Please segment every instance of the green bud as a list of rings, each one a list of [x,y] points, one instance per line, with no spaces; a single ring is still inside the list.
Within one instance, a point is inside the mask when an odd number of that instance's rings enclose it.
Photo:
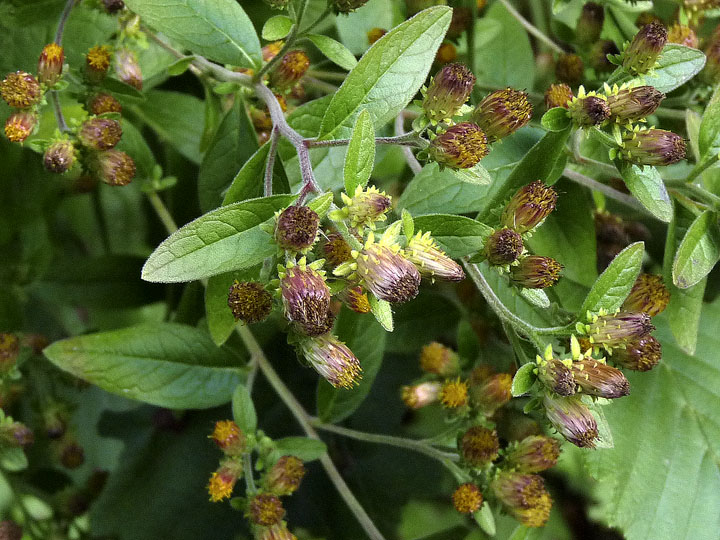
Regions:
[[[684,159],[686,154],[686,144],[684,139],[678,135],[669,131],[657,129],[646,129],[626,132],[623,138],[623,148],[618,152],[622,158],[634,164],[660,166],[674,164]]]
[[[508,88],[502,90],[494,91],[484,98],[477,106],[472,116],[472,120],[479,126],[486,135],[489,143],[504,138],[527,124],[532,117],[533,108],[525,92]]]
[[[634,73],[641,74],[647,73],[654,67],[655,63],[667,41],[668,35],[666,28],[662,24],[656,23],[651,23],[642,27],[635,36],[630,44],[624,52],[623,65],[625,69]]]
[[[439,164],[456,169],[464,169],[474,167],[484,157],[489,153],[486,136],[478,126],[468,121],[455,125],[438,135],[432,142],[428,151],[431,157]]]
[[[610,117],[611,112],[606,99],[602,96],[587,96],[574,99],[569,108],[571,120],[579,127],[586,127],[599,125]]]
[[[433,78],[425,94],[422,105],[428,119],[435,121],[440,121],[444,119],[453,117],[467,100],[472,92],[476,79],[472,73],[465,65],[457,63],[444,66]]]
[[[620,121],[637,121],[643,119],[653,113],[657,109],[666,95],[657,90],[652,86],[637,86],[639,87],[621,89],[609,95],[607,99],[607,104],[610,110],[612,117]]]

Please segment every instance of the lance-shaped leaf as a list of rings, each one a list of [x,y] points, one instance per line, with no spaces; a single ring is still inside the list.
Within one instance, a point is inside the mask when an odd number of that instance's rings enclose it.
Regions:
[[[711,211],[705,211],[694,221],[687,231],[678,248],[673,265],[672,271],[674,284],[681,289],[686,289],[696,284],[709,273],[720,258],[720,229],[717,214]]]
[[[587,311],[594,312],[604,309],[611,313],[620,308],[630,292],[640,272],[644,250],[644,242],[637,242],[627,247],[617,255],[603,273],[598,277],[587,296],[579,313],[582,318]]]
[[[672,219],[672,204],[662,179],[656,168],[651,166],[640,166],[634,165],[624,162],[617,162],[617,166],[626,185],[635,198],[656,217],[660,220],[667,223]]]
[[[357,186],[365,186],[369,180],[372,172],[375,156],[375,134],[371,119],[367,110],[363,110],[357,118],[345,159],[344,170],[344,180],[346,193],[352,196]]]

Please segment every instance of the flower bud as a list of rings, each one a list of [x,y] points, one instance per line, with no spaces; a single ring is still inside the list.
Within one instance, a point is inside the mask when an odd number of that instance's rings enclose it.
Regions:
[[[442,404],[445,408],[454,409],[467,405],[468,401],[468,383],[459,379],[446,381],[441,388],[439,397]]]
[[[214,440],[218,447],[228,456],[239,456],[245,451],[246,443],[246,438],[236,423],[230,420],[217,421],[214,427],[213,433],[208,437]]]
[[[503,90],[498,90],[491,93],[480,102],[473,113],[472,119],[482,130],[486,135],[488,143],[492,143],[509,135],[527,124],[531,120],[533,110],[528,97],[527,93],[507,87]]]
[[[290,495],[298,489],[302,479],[306,473],[303,461],[292,455],[287,455],[281,457],[272,467],[268,472],[265,480],[267,488],[271,493],[280,496]]]
[[[67,428],[67,415],[56,407],[52,407],[43,413],[43,419],[45,427],[45,432],[49,439],[58,439],[65,435]]]
[[[5,135],[9,141],[20,143],[25,141],[32,133],[36,127],[38,118],[36,114],[25,111],[19,111],[11,114],[7,119],[5,125]]]
[[[52,87],[60,78],[62,73],[64,60],[64,52],[62,47],[55,43],[52,43],[45,46],[42,51],[38,63],[38,81]]]
[[[613,314],[594,316],[589,324],[585,325],[585,332],[592,343],[611,348],[622,346],[628,342],[646,336],[655,329],[648,314],[641,312],[636,313],[624,311]]]
[[[538,377],[544,386],[553,392],[561,396],[569,396],[575,393],[575,383],[571,369],[560,360],[555,358],[542,359],[538,356]]]
[[[524,474],[502,471],[492,480],[491,487],[496,496],[510,513],[522,524],[528,527],[543,527],[548,520],[552,504],[552,500],[544,485],[543,479],[539,476],[531,474]]]
[[[572,369],[574,380],[581,389],[583,393],[608,399],[612,399],[629,395],[629,383],[621,371],[591,358],[587,358],[572,363]]]
[[[337,266],[352,259],[351,253],[352,249],[344,239],[340,233],[332,233],[327,235],[327,241],[321,245],[326,262],[331,266]]]
[[[310,66],[310,61],[306,53],[301,50],[292,50],[285,54],[270,75],[270,86],[279,90],[288,90],[300,80]]]
[[[599,125],[610,117],[611,113],[607,100],[604,96],[588,96],[580,98],[575,98],[569,106],[570,116],[573,121],[578,127],[582,127]]]
[[[570,87],[564,83],[556,83],[550,85],[544,94],[545,104],[548,109],[558,107],[569,108],[569,102],[573,99],[574,95]]]
[[[349,219],[351,227],[367,226],[374,230],[376,221],[386,221],[386,213],[391,209],[391,198],[384,193],[379,191],[373,186],[366,189],[358,185],[352,198],[341,192],[341,197],[346,206],[340,212],[339,217]]]
[[[668,31],[668,42],[682,45],[693,48],[698,48],[699,42],[698,37],[694,30],[688,26],[677,23],[674,23]]]
[[[483,496],[478,486],[472,483],[466,483],[459,486],[454,492],[452,496],[453,507],[460,513],[467,514],[471,514],[480,509],[483,501]]]
[[[330,300],[330,291],[323,276],[317,271],[309,266],[289,266],[281,277],[281,294],[286,316],[294,325],[296,329],[308,336],[315,336],[326,333],[332,328],[333,318],[329,310]]]
[[[348,14],[352,12],[366,4],[368,0],[329,0],[330,8],[337,14]]]
[[[668,35],[666,28],[662,24],[656,23],[651,23],[644,26],[640,29],[624,52],[623,65],[625,69],[634,73],[641,74],[647,73],[654,67],[655,63],[667,41]]]
[[[357,261],[357,272],[365,287],[379,299],[394,303],[403,303],[412,299],[418,294],[421,277],[415,265],[386,245],[375,243],[370,243],[358,254]]]
[[[7,416],[5,422],[0,427],[0,444],[12,447],[26,448],[30,446],[34,443],[34,435],[32,430],[20,422],[15,422]]]
[[[485,254],[490,264],[496,266],[509,264],[515,261],[522,253],[524,248],[521,235],[509,228],[504,228],[496,231],[488,237],[485,246]]]
[[[296,536],[289,531],[285,522],[283,522],[271,526],[256,529],[254,538],[257,540],[298,540]]]
[[[267,318],[272,310],[272,297],[270,293],[266,291],[262,283],[256,282],[239,282],[236,279],[229,289],[228,300],[228,304],[236,321],[240,320],[247,324],[252,324],[260,322]]]
[[[463,459],[470,467],[479,468],[486,466],[498,457],[499,447],[499,441],[496,432],[480,425],[476,425],[468,429],[462,436],[458,442],[459,451]]]
[[[251,522],[256,525],[269,526],[275,525],[279,523],[285,515],[285,511],[279,498],[275,495],[268,493],[262,493],[254,496],[249,501],[247,514]]]
[[[307,206],[290,206],[281,212],[277,219],[275,234],[275,240],[281,248],[291,251],[305,251],[313,245],[316,239],[320,219],[317,213]]]
[[[623,147],[619,152],[622,157],[628,161],[640,165],[662,166],[676,163],[684,159],[686,154],[686,143],[682,137],[672,132],[659,129],[644,129],[646,130],[628,131],[623,137]]]
[[[374,44],[377,41],[384,36],[387,32],[387,30],[380,28],[375,27],[368,31],[367,34],[368,41],[370,45]]]
[[[446,41],[439,47],[435,57],[435,62],[440,65],[447,64],[454,62],[457,58],[457,50],[454,44]]]
[[[518,472],[527,473],[537,473],[548,469],[556,465],[560,452],[560,445],[558,441],[550,437],[542,435],[532,435],[526,437],[510,450],[505,455],[504,467],[511,468]]]
[[[611,358],[613,362],[627,369],[635,371],[649,371],[659,363],[662,353],[661,343],[654,336],[649,335],[638,339],[628,342],[625,348],[615,349]]]
[[[432,121],[438,122],[444,119],[453,117],[465,103],[472,92],[476,79],[472,72],[464,64],[454,63],[445,66],[434,76],[425,94],[422,104],[426,117]]]
[[[611,113],[611,116],[620,121],[635,121],[643,119],[653,113],[659,106],[666,95],[661,92],[657,91],[653,86],[640,86],[639,87],[620,89],[619,91],[608,96],[607,103]]]
[[[38,80],[32,75],[26,72],[18,71],[17,72],[8,74],[4,80],[0,84],[0,95],[5,102],[13,108],[22,109],[28,108],[39,102],[42,96],[42,91]]]
[[[664,284],[662,276],[646,274],[639,275],[629,295],[624,302],[622,309],[626,311],[635,312],[643,312],[653,317],[664,311],[668,304],[670,299],[670,292]]]
[[[8,373],[16,364],[20,350],[20,342],[16,335],[10,333],[0,332],[0,373]]]
[[[455,375],[459,369],[459,360],[457,354],[451,349],[437,342],[433,342],[422,347],[419,361],[420,367],[423,371],[444,377]]]
[[[489,153],[486,136],[478,126],[469,122],[464,122],[453,126],[437,136],[432,142],[428,150],[432,159],[441,165],[456,169],[464,169],[473,167],[484,157]]]
[[[94,150],[108,150],[114,148],[120,140],[122,136],[122,129],[118,121],[107,118],[95,117],[87,120],[82,124],[78,133],[78,139],[81,144]]]
[[[583,81],[584,67],[582,60],[577,54],[571,53],[566,53],[560,55],[556,63],[555,70],[556,77],[561,81],[573,86],[578,84]]]
[[[88,111],[94,115],[99,115],[107,113],[122,113],[122,107],[118,100],[111,95],[106,93],[102,93],[96,95],[91,98],[88,104]]]
[[[108,46],[103,45],[90,48],[86,56],[85,73],[89,82],[93,84],[99,84],[106,76],[110,66],[111,52]]]
[[[519,265],[511,267],[510,279],[512,283],[520,287],[531,289],[540,289],[552,286],[556,283],[560,276],[563,266],[555,260],[549,257],[531,255],[519,259]]]
[[[116,52],[114,65],[116,74],[119,80],[141,91],[143,86],[143,79],[141,69],[136,54],[132,51],[128,49],[121,49]]]
[[[466,277],[461,266],[451,259],[439,248],[429,232],[424,233],[418,232],[408,243],[406,248],[403,253],[406,259],[415,265],[422,276],[428,277],[434,280],[436,278],[454,282],[461,281]]]
[[[84,451],[83,447],[73,440],[67,444],[63,445],[60,456],[60,463],[66,468],[71,469],[75,469],[81,466],[85,461]]]
[[[411,386],[404,386],[401,391],[401,396],[404,403],[408,408],[416,410],[424,407],[438,401],[442,385],[438,382],[433,381],[431,382],[425,382]]]
[[[68,140],[60,140],[51,144],[45,151],[43,161],[45,169],[51,172],[61,174],[70,170],[75,160],[75,149],[73,143]]]
[[[512,398],[511,388],[512,384],[512,377],[506,373],[502,373],[489,376],[479,384],[473,384],[470,388],[472,402],[487,415],[493,414],[498,408],[509,402]]]
[[[616,55],[620,52],[616,44],[611,40],[598,40],[592,46],[589,55],[589,63],[592,68],[601,73],[611,71],[617,66],[608,60],[608,55]]]
[[[371,307],[367,295],[360,286],[347,288],[336,296],[349,308],[357,313],[364,314],[371,312]]]
[[[129,184],[135,176],[136,170],[135,164],[131,157],[124,152],[113,149],[98,153],[92,166],[99,179],[110,185],[117,186],[123,186]]]
[[[348,347],[332,335],[328,333],[323,335],[302,340],[300,344],[300,349],[303,355],[313,368],[333,386],[349,389],[356,385],[361,377],[362,370],[359,361]]]
[[[212,474],[207,487],[210,497],[210,502],[217,502],[230,497],[237,481],[242,476],[242,465],[241,460],[234,459],[224,461],[218,469]]]
[[[594,43],[600,36],[604,21],[604,7],[594,2],[589,2],[584,4],[576,26],[576,38],[579,43],[586,44]]]
[[[525,186],[516,192],[504,210],[501,220],[503,226],[513,229],[519,234],[523,234],[533,229],[542,223],[549,214],[556,208],[557,194],[553,188],[538,180]]]
[[[102,0],[103,7],[108,14],[114,14],[123,9],[125,5],[123,0]]]
[[[598,433],[597,424],[590,410],[576,396],[555,398],[547,394],[542,398],[548,420],[565,439],[581,448],[594,448]]]

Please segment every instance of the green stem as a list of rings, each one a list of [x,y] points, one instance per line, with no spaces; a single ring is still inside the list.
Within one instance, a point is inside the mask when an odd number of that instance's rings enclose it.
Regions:
[[[302,406],[280,378],[265,356],[254,336],[247,326],[236,326],[236,330],[247,348],[252,357],[256,358],[259,368],[275,391],[291,412],[308,437],[318,440],[321,440],[318,434],[311,424],[309,416]],[[325,454],[319,458],[322,465],[336,489],[343,499],[371,540],[384,540],[384,537],[351,491],[328,455]]]
[[[565,51],[542,32],[528,21],[512,6],[508,0],[498,0],[503,4],[510,14],[514,17],[524,26],[527,31],[551,49],[556,52],[563,54]]]
[[[716,156],[715,158],[707,158],[695,165],[695,166],[686,179],[686,183],[691,183],[698,177],[706,170],[719,162]]]
[[[253,472],[252,461],[252,455],[249,453],[243,453],[243,467],[247,490],[247,495],[253,495],[257,492],[257,488],[255,484]]]
[[[676,180],[674,181],[666,181],[665,184],[667,188],[674,188],[694,195],[706,203],[711,205],[716,209],[720,209],[720,197],[708,191],[701,186],[693,183],[688,183]]]
[[[309,33],[317,27],[331,12],[331,11],[329,7],[325,9],[325,10],[319,17],[318,19],[309,26],[303,32],[303,34],[307,34]]]
[[[165,227],[169,234],[174,233],[178,228],[173,218],[157,192],[148,192],[147,196],[157,215]]]

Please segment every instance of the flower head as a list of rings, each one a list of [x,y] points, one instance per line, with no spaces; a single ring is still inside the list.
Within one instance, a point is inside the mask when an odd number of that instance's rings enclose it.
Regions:
[[[542,223],[549,214],[556,208],[557,194],[553,188],[544,184],[540,179],[525,186],[516,192],[504,210],[501,220],[503,226],[513,229],[519,234],[523,234],[533,229]]]
[[[358,383],[362,371],[359,361],[348,347],[329,333],[304,339],[300,343],[300,349],[303,355],[310,365],[334,387],[351,388]]]
[[[581,91],[579,97],[573,99],[569,107],[570,116],[574,123],[579,127],[583,127],[599,125],[610,117],[611,113],[606,97],[599,95],[581,95],[585,92]]]
[[[563,266],[555,260],[549,257],[530,255],[519,259],[517,266],[511,266],[510,281],[519,287],[535,289],[540,289],[549,287],[555,284],[560,276]]]
[[[36,114],[25,111],[13,112],[7,119],[4,128],[5,134],[9,141],[19,143],[25,141],[33,132],[37,124],[38,118]]]
[[[457,59],[457,50],[455,46],[452,42],[446,41],[441,44],[436,53],[435,62],[440,65],[447,64],[453,62]]]
[[[85,72],[88,79],[92,84],[97,84],[103,80],[107,74],[110,66],[111,54],[110,48],[105,45],[91,47],[86,56]]]
[[[284,42],[282,41],[276,41],[268,44],[262,47],[261,52],[263,61],[268,62],[274,58],[282,49]]]
[[[471,385],[470,390],[472,401],[477,406],[487,415],[493,414],[498,408],[509,402],[512,398],[511,388],[512,384],[512,377],[506,373],[500,373],[488,376],[482,382]]]
[[[332,328],[333,318],[329,310],[330,302],[330,291],[325,281],[324,273],[315,269],[315,265],[306,265],[303,258],[298,265],[289,266],[280,272],[280,289],[286,316],[295,326],[299,331],[306,335],[314,336],[326,333]]]
[[[280,247],[287,250],[305,252],[315,243],[317,236],[320,219],[317,213],[307,206],[293,206],[287,208],[280,213],[277,219],[275,234],[275,239]]]
[[[401,396],[404,403],[408,408],[416,410],[438,401],[440,393],[442,387],[441,383],[434,381],[421,383],[411,386],[404,386],[401,391]]]
[[[666,95],[658,91],[652,86],[638,86],[631,88],[627,87],[618,89],[608,93],[607,104],[610,110],[612,116],[615,120],[624,122],[641,120],[653,113],[659,106]]]
[[[555,76],[561,81],[571,85],[577,85],[583,80],[584,66],[581,58],[577,54],[571,53],[564,53],[566,54],[561,54],[557,60],[555,68]]]
[[[623,311],[612,314],[591,315],[589,324],[584,325],[584,331],[592,344],[602,345],[607,348],[622,347],[628,342],[646,336],[655,329],[648,314],[641,312],[631,312]],[[578,330],[583,323],[578,323]]]
[[[420,367],[423,371],[445,377],[456,374],[459,368],[459,362],[457,354],[451,349],[437,342],[433,342],[422,347],[420,357]]]
[[[39,102],[42,96],[42,90],[38,81],[34,76],[29,73],[21,71],[8,74],[4,80],[0,83],[0,95],[7,104],[17,109],[27,109]]]
[[[274,494],[281,496],[289,495],[297,490],[306,472],[303,461],[296,457],[291,455],[287,455],[281,457],[269,470],[265,479],[267,490]]]
[[[122,112],[122,107],[118,100],[108,93],[101,93],[93,96],[88,103],[88,109],[91,114],[95,115],[99,115],[107,113],[118,113]]]
[[[524,474],[512,472],[501,471],[491,483],[491,487],[496,496],[511,514],[526,527],[542,527],[548,520],[553,501],[545,488],[541,477],[533,474]]]
[[[638,371],[649,371],[659,363],[662,355],[662,350],[660,342],[652,336],[648,335],[638,339],[629,341],[624,348],[614,350],[612,357],[613,362],[627,369]]]
[[[670,299],[670,292],[664,284],[662,276],[642,273],[638,277],[629,295],[623,304],[623,310],[633,312],[643,312],[653,317],[664,311],[668,304]]]
[[[273,525],[269,527],[262,527],[255,531],[255,540],[297,540],[297,537],[289,531],[285,522],[281,522],[281,523]]]
[[[50,144],[44,154],[43,162],[46,170],[56,173],[61,174],[70,170],[75,161],[76,152],[73,143],[69,140],[60,140]]]
[[[566,397],[553,397],[547,393],[543,399],[546,415],[550,422],[565,439],[581,448],[594,448],[598,434],[598,430],[596,421],[589,409],[583,404],[578,396]]]
[[[544,95],[545,104],[548,109],[559,107],[568,108],[569,102],[573,99],[574,95],[570,86],[564,83],[554,83],[549,86]]]
[[[327,235],[327,240],[322,245],[323,254],[327,263],[332,266],[337,266],[352,259],[351,248],[340,233],[331,233]]]
[[[483,501],[483,496],[478,486],[472,483],[466,483],[459,486],[454,492],[452,496],[453,507],[460,513],[467,514],[471,514],[480,509]]]
[[[136,170],[135,164],[131,157],[124,152],[114,149],[98,153],[91,166],[98,176],[100,180],[110,185],[117,186],[123,186],[129,184],[135,176]]]
[[[688,26],[679,23],[675,23],[668,29],[668,42],[682,45],[693,48],[698,48],[699,42],[698,37],[694,30]]]
[[[468,383],[459,379],[454,380],[449,380],[444,383],[440,391],[440,401],[445,408],[452,409],[456,409],[467,405],[468,401]]]
[[[618,398],[628,395],[630,390],[629,383],[621,371],[592,358],[586,358],[572,363],[571,369],[573,374],[574,380],[584,393],[609,399]]]
[[[38,81],[52,87],[60,78],[62,73],[64,59],[64,52],[62,47],[55,43],[50,43],[43,48],[38,63]]]
[[[7,373],[16,363],[20,350],[20,346],[18,337],[11,333],[0,332],[0,372]]]
[[[371,312],[371,307],[367,295],[361,287],[357,286],[355,287],[351,287],[344,290],[336,296],[349,308],[357,313],[364,314]]]
[[[0,443],[10,447],[21,448],[26,448],[30,446],[34,443],[34,432],[24,424],[20,422],[13,421],[11,417],[6,417],[0,427]]]
[[[489,236],[485,245],[485,253],[489,263],[496,266],[509,264],[517,260],[522,253],[524,249],[522,238],[517,232],[509,228],[504,228],[496,231]]]
[[[493,461],[498,457],[499,447],[499,440],[496,432],[479,425],[470,428],[463,434],[458,443],[459,450],[462,457],[465,462],[472,467],[477,468],[483,467]]]
[[[374,231],[376,222],[387,220],[386,213],[390,210],[392,201],[390,197],[373,186],[366,188],[358,185],[352,197],[341,192],[341,197],[345,205],[340,211],[332,213],[331,217],[335,219],[349,219],[351,227],[357,227],[365,226]]]
[[[667,41],[668,35],[666,28],[661,24],[653,22],[644,26],[640,29],[624,52],[623,65],[625,69],[638,74],[643,74],[648,72],[654,67],[655,63]]]
[[[550,348],[545,358],[538,356],[536,361],[538,368],[538,377],[544,386],[553,392],[561,396],[569,396],[575,393],[575,384],[571,369],[566,363],[552,356],[552,349]]]
[[[543,471],[556,465],[560,452],[560,445],[556,439],[542,435],[532,435],[526,437],[514,446],[505,455],[505,463],[507,467],[523,473],[535,473]]]
[[[330,0],[330,5],[333,10],[336,14],[348,14],[363,6],[369,0]]]
[[[475,75],[464,65],[459,63],[454,63],[445,66],[434,76],[425,94],[422,106],[428,119],[438,122],[456,115],[459,110],[469,97],[476,81]]]
[[[102,0],[103,7],[104,7],[106,12],[110,14],[114,14],[118,12],[123,9],[125,5],[123,0]]]
[[[278,524],[285,515],[285,511],[280,500],[277,496],[270,493],[262,493],[254,496],[249,500],[247,514],[253,524],[264,526],[270,526]]]
[[[403,252],[404,257],[415,265],[419,271],[421,275],[434,279],[436,278],[454,282],[463,280],[465,276],[464,272],[461,266],[451,259],[439,248],[429,232],[424,233],[418,232],[415,236],[411,238]]]
[[[210,436],[224,453],[229,456],[236,456],[240,455],[244,452],[246,445],[246,439],[239,427],[234,421],[228,420],[217,421],[214,427],[213,432]]]
[[[310,59],[304,51],[298,49],[290,51],[284,55],[274,70],[270,75],[270,85],[279,90],[288,90],[300,80],[310,66]]]
[[[380,28],[375,27],[368,31],[367,34],[368,41],[370,45],[374,44],[377,41],[384,36],[387,32],[387,30]]]
[[[672,132],[658,129],[631,130],[623,136],[623,148],[620,149],[619,154],[628,161],[640,165],[646,165],[661,166],[676,163],[684,159],[686,154],[686,143],[682,137]]]
[[[484,98],[477,106],[472,116],[472,120],[480,127],[487,137],[488,143],[504,138],[527,124],[532,116],[533,109],[526,92],[509,88],[495,91]]]
[[[143,79],[141,69],[137,57],[134,52],[128,49],[121,49],[115,53],[115,71],[119,80],[133,87],[138,90],[142,90],[143,84]]]
[[[464,169],[474,167],[484,157],[489,153],[486,136],[478,126],[468,121],[455,125],[438,135],[432,142],[428,151],[433,160],[441,165],[456,169]]]
[[[122,135],[122,129],[118,121],[107,118],[99,117],[94,117],[85,121],[80,128],[78,135],[78,140],[82,145],[94,150],[108,150],[114,148],[120,140]]]

